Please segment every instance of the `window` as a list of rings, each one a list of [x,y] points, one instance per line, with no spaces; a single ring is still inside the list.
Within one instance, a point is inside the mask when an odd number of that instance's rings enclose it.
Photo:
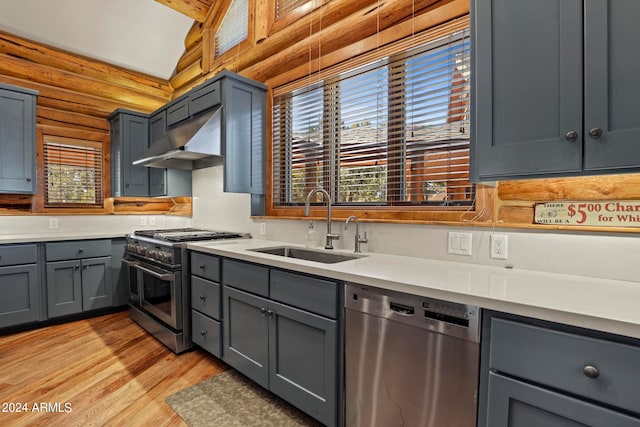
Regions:
[[[414,48],[392,54],[364,65],[323,78],[320,82],[279,94],[274,98],[273,117],[273,206],[300,206],[311,189],[320,186],[329,191],[336,205],[351,206],[473,206],[475,189],[469,180],[469,33],[466,29]]]
[[[299,7],[307,3],[312,0],[276,0],[276,20],[280,19]]]
[[[222,21],[215,35],[215,57],[218,57],[228,51],[248,37],[249,25],[249,0],[232,0]]]
[[[45,206],[50,207],[56,207],[74,205],[79,206],[102,206],[103,200],[103,174],[102,143],[57,137],[45,138],[43,146],[44,162],[44,174],[45,188],[44,192]]]

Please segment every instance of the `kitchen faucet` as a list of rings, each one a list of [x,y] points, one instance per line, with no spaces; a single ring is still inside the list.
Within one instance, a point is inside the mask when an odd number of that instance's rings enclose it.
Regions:
[[[360,237],[359,230],[359,223],[357,217],[354,215],[350,215],[346,220],[344,229],[346,230],[350,222],[351,221],[355,222],[356,228],[354,242],[354,252],[359,253],[361,252],[360,248],[360,244],[368,242],[366,230],[364,233],[364,237]]]
[[[333,234],[331,230],[331,219],[332,205],[331,198],[328,192],[322,188],[318,187],[311,190],[307,196],[305,204],[304,215],[309,217],[310,209],[310,203],[312,198],[315,193],[319,192],[323,195],[323,199],[327,202],[327,231],[326,238],[325,249],[333,249],[332,241],[340,238],[340,234]]]

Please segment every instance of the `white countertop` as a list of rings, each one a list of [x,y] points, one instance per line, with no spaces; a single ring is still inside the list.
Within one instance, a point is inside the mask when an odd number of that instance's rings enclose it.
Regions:
[[[640,282],[622,281],[563,274],[550,273],[392,255],[373,253],[363,253],[366,257],[333,264],[325,264],[250,251],[250,249],[283,246],[303,246],[280,242],[250,239],[244,240],[192,243],[187,246],[193,250],[361,284],[478,306],[567,324],[640,338]],[[352,253],[337,250],[333,252]]]
[[[60,232],[56,233],[52,232],[50,233],[43,233],[4,235],[0,235],[0,244],[21,243],[32,243],[54,241],[76,240],[97,239],[125,238],[126,233],[102,232]]]

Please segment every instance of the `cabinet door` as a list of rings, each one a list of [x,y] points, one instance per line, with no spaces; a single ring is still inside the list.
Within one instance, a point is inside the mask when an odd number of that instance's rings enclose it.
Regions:
[[[122,138],[123,160],[122,170],[123,174],[123,196],[147,196],[149,192],[149,181],[148,168],[143,166],[134,166],[131,162],[142,158],[148,146],[149,136],[148,119],[141,117],[127,114],[123,114],[121,118],[121,130],[120,137]]]
[[[225,149],[224,192],[240,192],[258,194],[265,194],[265,92],[228,78],[223,82],[224,92],[224,115],[225,137],[224,145]]]
[[[82,260],[82,307],[83,311],[107,307],[111,307],[113,299],[112,294],[111,271],[111,256],[107,257],[93,258]]]
[[[336,321],[332,320],[278,303],[269,302],[272,313],[269,317],[270,324],[269,333],[269,388],[273,392],[326,425],[336,425],[337,342]]]
[[[40,297],[39,284],[37,278],[37,267],[35,264],[27,265],[4,267],[0,268],[0,299],[0,327],[5,327],[40,320]]]
[[[50,262],[47,263],[47,292],[48,314],[49,318],[82,312],[81,260],[68,260],[70,261]]]
[[[633,53],[638,51],[637,42],[640,38],[640,26],[631,23],[640,17],[640,2],[631,0],[585,0],[585,140],[584,163],[585,170],[609,170],[640,169],[640,116],[638,112],[637,101],[640,97],[640,86],[637,81],[640,74],[640,55]],[[602,129],[602,136],[592,137],[589,132],[593,129]]]
[[[268,300],[229,287],[223,286],[223,319],[224,329],[223,340],[224,344],[223,351],[223,360],[230,365],[263,387],[268,388],[269,375],[268,371],[269,327],[267,310],[268,306]]]
[[[0,89],[0,192],[9,193],[35,193],[36,188],[35,157],[35,109],[36,97],[29,94]]]
[[[487,415],[487,426],[496,427],[530,427],[534,426],[555,427],[582,427],[586,426],[599,427],[640,427],[640,419],[636,418],[577,399],[539,387],[502,376],[491,372],[489,378],[488,404]]]
[[[581,171],[582,167],[582,28],[582,0],[473,0],[472,5],[474,31],[472,99],[472,174],[474,179],[487,180],[524,176],[540,176]],[[575,132],[575,141],[571,142],[567,139],[568,132]]]
[[[149,177],[149,196],[153,197],[166,195],[166,169],[162,168],[156,168],[152,167],[148,169]],[[150,135],[149,136],[149,146],[161,138],[166,134],[166,110],[163,110],[150,117],[149,122]]]

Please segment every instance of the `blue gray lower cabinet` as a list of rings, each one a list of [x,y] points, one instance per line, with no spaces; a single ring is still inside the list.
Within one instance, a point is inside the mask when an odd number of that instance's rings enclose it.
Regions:
[[[482,363],[479,418],[478,427],[525,427],[534,426],[557,427],[584,426],[605,427],[640,427],[640,407],[638,403],[640,384],[637,380],[637,367],[640,362],[640,346],[636,340],[496,312],[485,311],[483,323]]]
[[[72,314],[112,306],[111,257],[110,257],[91,258],[52,262],[47,262],[47,290],[48,314],[49,318]]]
[[[246,376],[327,426],[340,425],[341,415],[339,409],[342,368],[340,325],[342,321],[341,310],[342,303],[340,284],[335,281],[225,258],[218,265],[218,257],[192,252],[191,260],[192,341],[217,356]],[[220,319],[215,318],[218,307],[216,298],[221,294],[222,312]],[[210,280],[219,280],[221,270],[221,284]],[[206,274],[207,270],[215,271],[215,274]],[[215,266],[215,270],[201,266]],[[222,336],[222,346],[217,345]]]
[[[32,322],[40,320],[40,288],[38,280],[37,265],[35,264],[0,267],[0,315],[0,328]]]

